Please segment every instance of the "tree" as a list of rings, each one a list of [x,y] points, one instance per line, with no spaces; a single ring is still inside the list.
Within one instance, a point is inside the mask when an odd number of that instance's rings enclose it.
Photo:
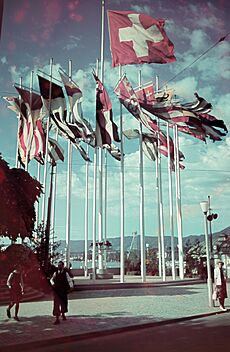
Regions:
[[[31,238],[36,217],[34,204],[42,192],[42,187],[40,183],[29,175],[30,174],[22,169],[14,168],[10,169],[7,162],[2,157],[0,153],[0,195],[1,193],[0,202],[0,236],[6,236],[15,241],[19,236],[23,239],[27,237]]]

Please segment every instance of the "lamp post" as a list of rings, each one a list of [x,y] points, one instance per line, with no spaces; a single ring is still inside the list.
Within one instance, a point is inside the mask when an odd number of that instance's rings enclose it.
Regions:
[[[213,306],[212,293],[212,283],[211,274],[210,255],[209,245],[208,234],[208,229],[207,214],[209,209],[209,205],[208,201],[203,201],[201,202],[200,203],[201,209],[203,213],[204,217],[204,221],[205,237],[206,252],[207,262],[207,279],[208,291],[209,307],[211,307]]]

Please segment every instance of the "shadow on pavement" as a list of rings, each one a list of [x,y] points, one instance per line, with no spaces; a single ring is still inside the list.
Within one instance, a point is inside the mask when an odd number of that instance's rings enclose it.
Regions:
[[[183,287],[165,287],[160,287],[141,288],[123,289],[100,290],[78,291],[74,291],[69,294],[69,299],[75,299],[94,298],[113,297],[146,296],[165,296],[186,295],[190,295],[195,294],[206,288],[199,287],[199,289],[190,287],[189,288]]]

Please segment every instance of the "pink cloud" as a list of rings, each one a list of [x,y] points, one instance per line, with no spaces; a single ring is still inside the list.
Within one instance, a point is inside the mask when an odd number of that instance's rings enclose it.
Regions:
[[[67,7],[69,14],[69,19],[75,21],[75,22],[79,22],[82,21],[83,17],[78,13],[77,12],[77,8],[79,4],[79,0],[74,0],[76,1],[69,1]]]
[[[27,15],[28,11],[30,7],[30,3],[29,0],[24,0],[20,9],[16,10],[14,14],[13,13],[14,22],[18,24],[19,24],[23,23]]]
[[[69,14],[69,18],[74,21],[77,22],[78,22],[82,21],[83,17],[79,14],[77,14],[72,12],[72,13]]]

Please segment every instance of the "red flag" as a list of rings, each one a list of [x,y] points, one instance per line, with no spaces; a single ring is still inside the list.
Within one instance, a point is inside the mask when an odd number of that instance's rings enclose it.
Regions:
[[[120,101],[133,116],[147,128],[152,132],[155,133],[155,131],[159,129],[158,128],[155,120],[154,120],[147,114],[142,111],[139,102],[135,93],[131,85],[126,76],[127,75],[123,75],[123,76],[118,83],[114,90],[115,93],[118,97]]]
[[[19,93],[22,99],[26,106],[27,111],[27,115],[32,122],[33,126],[33,135],[29,152],[29,160],[32,160],[34,158],[38,161],[43,164],[45,160],[43,160],[45,153],[45,137],[42,125],[42,120],[43,116],[42,107],[43,106],[41,96],[35,92],[31,92],[25,89],[23,89],[15,85],[15,87]]]
[[[106,144],[111,145],[113,140],[114,141],[120,142],[117,125],[113,122],[112,105],[107,92],[104,86],[97,76],[93,74],[97,84],[96,93],[96,146],[102,146]]]
[[[120,65],[151,63],[160,63],[160,64],[173,62],[176,60],[174,54],[174,46],[167,36],[164,29],[165,20],[156,20],[148,15],[125,11],[108,11],[108,17],[110,32],[110,44],[112,56],[112,66],[114,67]]]

